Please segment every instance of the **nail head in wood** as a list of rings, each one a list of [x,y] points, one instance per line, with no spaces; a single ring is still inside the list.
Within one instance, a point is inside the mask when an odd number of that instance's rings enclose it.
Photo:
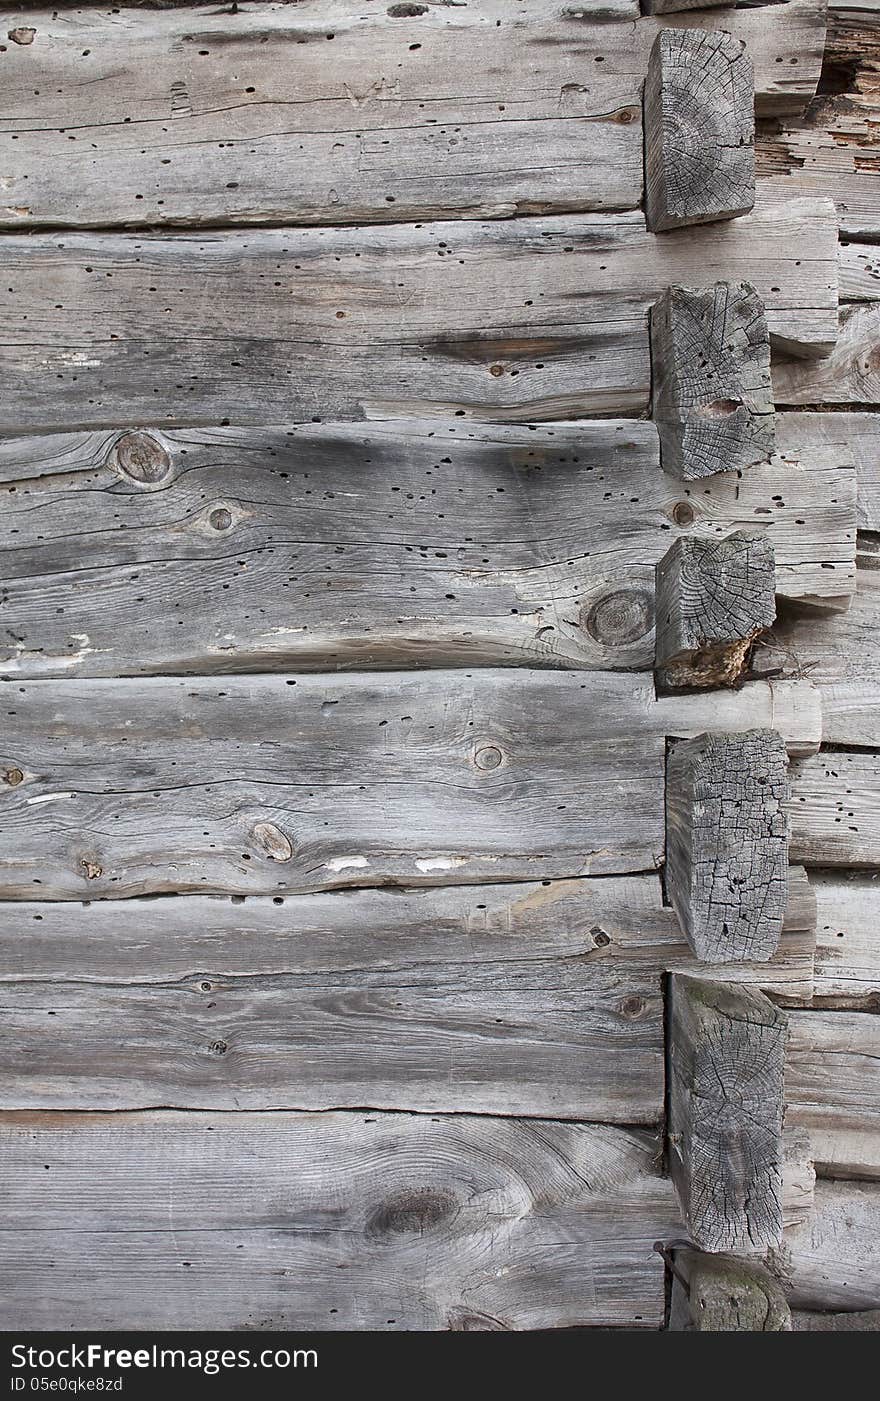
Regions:
[[[784,741],[776,731],[767,729],[735,734],[707,734],[673,744],[666,764],[666,883],[668,896],[693,952],[708,964],[768,960],[777,949],[786,907],[788,872],[788,763]]]
[[[644,93],[646,213],[649,228],[658,231],[736,217],[752,209],[755,197],[754,146],[754,78],[752,64],[743,42],[722,31],[695,29],[662,29],[650,54]]]
[[[682,480],[695,480],[720,472],[732,472],[769,460],[775,449],[775,418],[770,369],[770,342],[764,304],[754,287],[745,282],[720,282],[709,288],[670,287],[651,310],[652,414],[660,435],[662,468]]]
[[[775,619],[775,564],[773,548],[767,536],[743,531],[718,539],[688,537],[677,539],[657,566],[655,583],[656,605],[655,664],[658,689],[662,692],[735,685],[742,676],[750,648]]]
[[[785,1015],[763,993],[741,984],[712,982],[675,974],[670,979],[670,1016],[668,1045],[669,1135],[670,1170],[690,1237],[702,1251],[760,1250],[779,1244],[782,1233],[782,1137],[784,1056],[787,1024]]]

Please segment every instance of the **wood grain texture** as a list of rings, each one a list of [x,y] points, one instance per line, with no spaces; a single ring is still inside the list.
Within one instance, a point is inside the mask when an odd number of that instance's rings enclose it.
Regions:
[[[419,13],[397,16],[392,5],[362,6],[354,0],[303,0],[294,6],[252,5],[237,12],[193,10],[147,15],[117,9],[36,10],[33,42],[7,45],[3,69],[10,115],[4,123],[3,227],[270,223],[361,223],[590,209],[636,208],[642,193],[641,85],[659,22],[638,17],[636,0],[603,0],[567,9],[533,0],[485,0],[465,6],[424,5]],[[782,11],[723,10],[665,21],[698,28],[720,24],[744,40],[754,58],[760,111],[798,110],[816,89],[826,22],[821,0],[791,0]]]
[[[775,619],[775,564],[772,545],[764,534],[738,531],[716,540],[678,539],[657,566],[655,662],[658,684],[662,689],[707,688],[738,684],[753,646]]]
[[[813,1212],[808,1220],[787,1230],[784,1243],[774,1260],[774,1269],[787,1287],[790,1305],[795,1309],[860,1311],[880,1308],[880,1263],[876,1243],[880,1234],[880,1184],[824,1181],[816,1182]]]
[[[814,1161],[819,1175],[835,1178],[880,1179],[880,1017],[867,1011],[799,1011],[790,1016],[790,1038],[786,1059],[786,1123],[807,1129]]]
[[[790,768],[792,794],[791,815],[792,828],[791,859],[806,865],[864,867],[880,866],[880,754],[868,752],[826,751],[818,755],[793,761]]]
[[[777,431],[785,452],[797,459],[798,453],[806,451],[818,452],[822,446],[839,461],[854,461],[858,486],[858,525],[863,529],[880,530],[880,420],[871,412],[790,412],[777,415]]]
[[[770,346],[764,305],[753,287],[743,283],[719,282],[712,289],[670,288],[652,309],[650,319],[653,378],[652,415],[660,431],[663,469],[686,481],[753,466],[770,458],[775,448],[775,423],[770,374]]]
[[[637,421],[483,428],[426,419],[386,424],[74,434],[0,441],[0,540],[3,552],[1,676],[42,677],[413,665],[528,664],[610,670],[650,668],[653,661],[654,565],[675,537],[710,542],[746,524],[760,525],[773,545],[779,597],[844,604],[855,581],[855,468],[842,441],[797,444],[781,433],[778,454],[769,466],[712,478],[695,491],[660,473],[656,429]]]
[[[792,1315],[793,1332],[880,1332],[880,1311],[876,1310],[836,1313],[796,1310]]]
[[[773,386],[777,406],[824,405],[841,406],[880,403],[880,357],[876,353],[880,330],[880,304],[871,302],[848,303],[841,306],[839,335],[833,352],[820,362],[807,364],[799,359],[782,359],[772,367]]]
[[[648,310],[667,284],[688,280],[712,284],[721,276],[753,282],[766,302],[771,335],[805,355],[828,353],[836,337],[836,227],[829,202],[796,202],[780,210],[763,210],[734,227],[659,238],[648,233],[640,213],[568,216],[506,224],[463,221],[375,228],[154,234],[46,233],[5,238],[0,310],[11,336],[0,349],[0,375],[6,388],[0,433],[159,425],[253,424],[394,417],[424,413],[530,421],[647,410],[650,390]],[[802,251],[802,266],[796,268],[789,255],[793,243]]]
[[[750,212],[755,200],[754,153],[754,70],[744,42],[723,31],[684,32],[667,28],[660,31],[650,54],[644,90],[645,162],[645,209],[649,228],[659,231],[732,218]]]
[[[663,855],[663,775],[665,735],[701,733],[710,707],[715,728],[736,730],[765,716],[798,752],[815,748],[822,728],[812,687],[759,685],[725,697],[655,700],[650,678],[578,673],[478,671],[321,676],[12,683],[7,699],[0,790],[6,813],[0,875],[3,898],[97,898],[168,891],[276,894],[349,885],[438,884],[638,871],[658,867]]]
[[[171,1107],[231,1109],[377,1107],[428,1111],[509,1113],[649,1124],[659,1122],[664,1104],[662,979],[668,969],[698,970],[654,874],[636,877],[397,891],[366,891],[240,900],[206,896],[85,903],[0,904],[0,968],[5,1010],[0,1046],[3,1107],[75,1109]],[[773,963],[725,966],[723,976],[753,983],[787,1004],[810,1002],[816,914],[803,871],[790,873],[785,931]]]
[[[701,1249],[713,1251],[759,1250],[779,1243],[782,1232],[782,1164],[783,1066],[786,1018],[764,995],[744,985],[724,985],[674,974],[670,981],[670,1005],[667,1047],[669,1163],[691,1241]]]
[[[820,1006],[861,1008],[877,1011],[880,1007],[880,876],[877,872],[856,872],[848,873],[815,871],[809,879],[817,903],[816,1000]]]
[[[3,1115],[0,1128],[8,1283],[0,1303],[3,1327],[297,1329],[519,1329],[595,1325],[659,1328],[664,1316],[663,1264],[652,1243],[681,1231],[670,1185],[659,1173],[656,1137],[581,1124],[400,1115],[182,1114]]]
[[[675,1275],[672,1285],[669,1330],[679,1332],[776,1332],[791,1331],[791,1313],[779,1282],[758,1262],[737,1256],[680,1249],[674,1253]]]

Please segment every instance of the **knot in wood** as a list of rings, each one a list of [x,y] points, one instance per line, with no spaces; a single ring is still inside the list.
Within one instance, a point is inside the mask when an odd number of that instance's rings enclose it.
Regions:
[[[21,46],[27,46],[33,43],[35,37],[37,32],[35,28],[23,26],[11,29],[8,33],[9,40]]]
[[[374,1209],[367,1222],[367,1234],[373,1236],[399,1235],[404,1234],[422,1235],[440,1225],[457,1212],[457,1201],[450,1190],[425,1186],[405,1188],[389,1196]]]
[[[618,647],[632,644],[650,632],[653,622],[653,609],[650,595],[644,590],[633,588],[620,588],[607,593],[590,605],[584,605],[582,612],[582,625],[592,638],[604,646]]]
[[[504,760],[504,753],[498,746],[490,744],[482,746],[475,751],[473,758],[474,765],[480,770],[489,771],[499,768]]]
[[[146,487],[157,485],[166,479],[171,469],[171,459],[163,446],[157,439],[142,431],[130,431],[117,440],[111,453],[108,465],[129,480]]]
[[[13,767],[5,771],[4,776],[4,781],[10,786],[17,786],[23,781],[24,775],[22,770],[17,767]]]
[[[253,838],[255,843],[269,859],[280,862],[290,860],[293,854],[293,847],[291,841],[283,831],[273,823],[267,822],[258,822],[253,829]]]
[[[217,507],[210,512],[209,519],[210,525],[216,530],[222,532],[230,529],[233,523],[233,516],[229,509],[225,507]]]

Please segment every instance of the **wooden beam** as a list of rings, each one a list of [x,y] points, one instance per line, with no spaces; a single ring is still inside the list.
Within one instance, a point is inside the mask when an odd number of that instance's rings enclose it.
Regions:
[[[660,1328],[664,1315],[663,1264],[651,1245],[658,1235],[674,1236],[678,1218],[670,1185],[658,1169],[656,1137],[600,1126],[460,1116],[361,1114],[156,1114],[3,1115],[0,1130],[8,1284],[0,1299],[2,1327],[418,1330],[523,1329],[594,1326]],[[83,1288],[83,1256],[89,1260],[89,1288]]]
[[[802,1332],[810,1331],[819,1332],[880,1332],[880,1310],[872,1310],[857,1312],[829,1313],[812,1311],[797,1310],[792,1313],[792,1323],[793,1331]]]
[[[817,902],[816,1001],[819,1006],[874,1010],[880,1007],[880,941],[877,937],[877,903],[880,896],[880,877],[874,872],[820,871],[811,873],[810,883]]]
[[[800,1011],[790,1015],[791,1032],[786,1061],[786,1123],[808,1129],[816,1172],[825,1177],[880,1180],[880,1017],[869,1011]]]
[[[221,231],[192,235],[45,233],[5,238],[0,313],[16,331],[0,349],[0,373],[6,386],[0,433],[234,423],[265,425],[429,414],[525,421],[647,410],[650,386],[648,311],[667,285],[688,281],[712,285],[720,276],[753,282],[766,302],[771,335],[809,355],[828,352],[836,334],[837,237],[832,204],[797,201],[782,210],[764,211],[735,226],[661,238],[648,233],[640,213],[581,215],[508,223],[450,222],[357,229]],[[789,257],[794,244],[802,254],[802,268]]]
[[[770,459],[775,447],[774,411],[770,378],[770,346],[764,306],[755,289],[746,284],[725,282],[703,289],[670,287],[650,313],[653,382],[652,415],[660,431],[663,470],[687,481],[745,468]]]
[[[736,685],[742,676],[752,646],[775,621],[775,565],[772,545],[765,535],[740,531],[716,540],[694,538],[677,540],[658,564],[656,572],[655,668],[660,689],[705,688]]]
[[[743,42],[722,31],[687,32],[673,29],[660,30],[649,58],[644,94],[645,155],[645,207],[649,228],[659,231],[732,218],[749,212],[754,204],[754,70]]]
[[[773,1269],[785,1285],[792,1309],[861,1311],[880,1309],[880,1259],[876,1248],[880,1232],[880,1183],[833,1182],[820,1180],[816,1183],[814,1209],[807,1221],[786,1231],[784,1245],[772,1258]]]
[[[731,1255],[679,1249],[674,1254],[670,1331],[695,1332],[791,1332],[791,1313],[779,1282],[757,1261]]]
[[[781,1184],[782,1158],[783,1068],[786,1021],[784,1014],[755,989],[673,975],[670,981],[670,1017],[668,1043],[669,1145],[670,1167],[690,1237],[699,1248],[712,1251],[759,1250],[779,1243],[782,1230]]]
[[[804,405],[876,405],[880,400],[880,362],[876,362],[872,353],[880,336],[880,303],[851,303],[841,306],[838,339],[832,353],[820,363],[807,365],[798,359],[781,360],[773,366],[772,376],[775,399],[778,406],[796,407]]]
[[[658,21],[639,18],[637,0],[593,0],[565,10],[537,0],[484,0],[479,7],[426,5],[417,13],[398,15],[393,5],[360,5],[354,0],[307,6],[250,5],[240,11],[177,9],[161,13],[60,8],[36,14],[31,45],[8,44],[3,58],[8,113],[0,226],[18,230],[38,227],[387,222],[638,207],[642,189],[641,87]],[[730,9],[681,16],[665,23],[728,29],[747,45],[755,63],[758,106],[764,112],[799,110],[817,88],[826,25],[822,0],[792,0],[782,9],[758,11]]]
[[[831,751],[792,762],[791,769],[791,860],[810,866],[880,867],[880,755],[870,752]]]
[[[858,483],[858,524],[861,529],[880,531],[880,418],[873,412],[832,412],[777,414],[777,427],[788,451],[811,449],[815,451],[821,442],[842,461],[847,452],[855,463]]]
[[[785,808],[788,798],[787,763],[784,742],[774,730],[755,730],[739,735],[709,734],[674,745],[668,757],[666,785],[666,877],[668,894],[691,947],[699,958],[711,963],[769,959],[775,952],[781,931],[787,894],[788,824]]]

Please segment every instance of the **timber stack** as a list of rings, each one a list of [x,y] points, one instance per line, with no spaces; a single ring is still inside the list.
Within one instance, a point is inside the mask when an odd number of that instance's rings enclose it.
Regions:
[[[295,4],[10,8],[0,34],[4,90],[0,384],[0,525],[2,529],[0,975],[5,985],[0,1141],[8,1245],[3,1328],[864,1330],[880,1308],[880,633],[879,149],[874,145],[880,16],[811,0],[723,9],[688,0],[468,0],[467,5],[301,0]]]

